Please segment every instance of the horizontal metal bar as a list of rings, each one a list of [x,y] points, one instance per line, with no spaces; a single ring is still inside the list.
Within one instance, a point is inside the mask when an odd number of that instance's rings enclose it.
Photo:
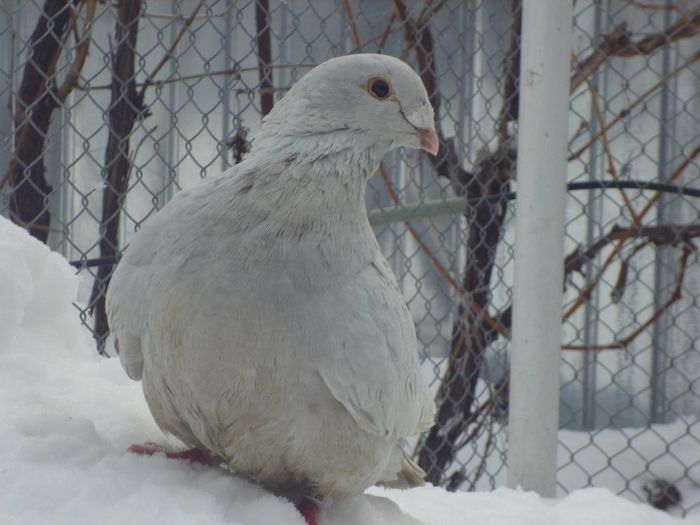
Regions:
[[[505,194],[494,194],[468,199],[457,197],[428,200],[413,204],[402,204],[395,206],[370,209],[368,214],[371,225],[375,227],[444,215],[465,213],[468,207],[491,200],[495,201],[500,199],[513,200],[516,196],[516,192],[509,192]],[[659,191],[700,198],[700,188],[686,187],[654,182],[646,182],[630,180],[600,180],[598,181],[574,182],[567,185],[567,191],[619,189],[618,188]],[[101,257],[99,258],[88,258],[70,261],[70,264],[79,270],[90,267],[114,264],[118,262],[118,257]]]
[[[490,200],[514,200],[517,192],[509,192],[505,194],[492,194],[470,199],[455,197],[444,199],[427,200],[414,204],[402,204],[395,206],[371,209],[368,213],[372,226],[378,226],[397,223],[449,214],[463,213],[471,206]],[[700,189],[655,182],[647,182],[631,180],[599,180],[595,181],[575,182],[567,184],[567,191],[622,189],[630,189],[659,191],[700,198]]]
[[[368,211],[369,220],[372,226],[378,226],[396,223],[408,222],[410,220],[426,218],[449,214],[462,214],[467,210],[468,202],[466,199],[458,197],[452,197],[454,198],[429,200],[413,204],[403,204],[395,206],[380,208],[375,208]]]

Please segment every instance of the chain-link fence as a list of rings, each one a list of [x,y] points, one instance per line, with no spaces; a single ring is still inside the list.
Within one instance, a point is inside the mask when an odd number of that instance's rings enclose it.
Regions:
[[[244,154],[261,118],[304,71],[327,58],[356,51],[381,52],[402,57],[420,72],[439,115],[441,151],[435,159],[411,151],[388,154],[366,197],[378,239],[394,269],[416,321],[426,375],[435,391],[439,410],[436,426],[416,444],[415,457],[433,482],[455,489],[490,488],[504,483],[513,260],[513,209],[518,101],[520,3],[516,0],[254,0],[0,1],[0,130],[1,212],[76,263],[82,277],[81,316],[94,333],[99,351],[110,353],[103,297],[114,263],[136,229],[180,189],[233,166]],[[597,484],[677,513],[700,512],[700,317],[696,298],[700,289],[696,240],[700,233],[700,37],[700,5],[693,1],[576,1],[571,71],[569,187],[561,375],[561,421],[558,486],[562,492]]]

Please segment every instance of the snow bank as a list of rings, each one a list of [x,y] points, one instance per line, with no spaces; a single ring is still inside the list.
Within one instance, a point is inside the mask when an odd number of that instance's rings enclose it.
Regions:
[[[137,457],[124,452],[129,444],[151,440],[166,441],[151,419],[138,384],[127,379],[116,359],[100,359],[95,353],[91,337],[81,325],[73,301],[77,295],[78,279],[67,262],[0,216],[0,484],[0,524],[43,525],[82,524],[179,525],[191,524],[304,525],[291,503],[271,495],[255,485],[214,469],[158,457]],[[689,523],[640,504],[626,501],[602,489],[580,490],[558,501],[544,501],[535,494],[503,489],[488,493],[449,493],[437,488],[427,487],[404,492],[371,488],[367,494],[354,500],[332,504],[322,512],[321,525],[496,525],[576,525],[581,523],[655,525]]]

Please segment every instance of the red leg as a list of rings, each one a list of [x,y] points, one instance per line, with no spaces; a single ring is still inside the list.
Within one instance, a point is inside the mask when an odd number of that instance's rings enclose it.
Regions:
[[[143,444],[135,444],[130,446],[127,451],[134,454],[151,456],[157,453],[163,453],[168,459],[182,459],[207,465],[211,463],[211,461],[207,454],[196,448],[179,451],[170,450],[160,444],[152,442],[147,442]]]
[[[319,525],[318,518],[318,511],[319,509],[317,503],[312,500],[308,498],[304,498],[301,502],[297,507],[297,508],[304,518],[308,525]]]

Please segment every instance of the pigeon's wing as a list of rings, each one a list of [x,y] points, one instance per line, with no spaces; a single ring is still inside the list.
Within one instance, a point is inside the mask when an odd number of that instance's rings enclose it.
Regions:
[[[130,379],[141,380],[143,368],[142,338],[146,327],[145,321],[152,293],[151,281],[154,276],[154,264],[156,256],[157,244],[152,244],[151,249],[147,249],[148,245],[154,241],[154,230],[149,223],[148,230],[137,236],[135,240],[126,250],[126,254],[119,263],[111,279],[106,298],[106,309],[110,328],[121,363]]]
[[[209,225],[222,223],[212,214],[226,206],[239,206],[241,217],[253,217],[245,208],[245,203],[235,198],[247,193],[256,174],[235,168],[219,177],[212,177],[187,190],[181,191],[161,210],[147,221],[127,248],[112,277],[106,299],[108,321],[123,368],[133,380],[141,379],[144,360],[142,349],[147,345],[143,338],[148,336],[147,322],[153,299],[162,291],[164,283],[173,282],[173,278],[183,277],[197,266],[202,264],[201,255],[211,251],[211,246],[204,246],[218,233]],[[213,203],[218,198],[222,198],[232,194],[235,202]],[[225,235],[234,236],[238,233],[235,228],[226,225]],[[242,220],[238,222],[241,228],[247,224]],[[224,184],[227,191],[222,191]]]
[[[347,292],[355,298],[354,309],[344,321],[345,325],[340,331],[347,335],[339,343],[343,351],[336,352],[332,367],[319,370],[321,377],[332,394],[348,411],[360,428],[369,433],[384,436],[406,437],[431,427],[434,419],[434,402],[420,375],[415,332],[412,318],[399,291],[398,286],[385,260],[380,255],[358,277]]]

